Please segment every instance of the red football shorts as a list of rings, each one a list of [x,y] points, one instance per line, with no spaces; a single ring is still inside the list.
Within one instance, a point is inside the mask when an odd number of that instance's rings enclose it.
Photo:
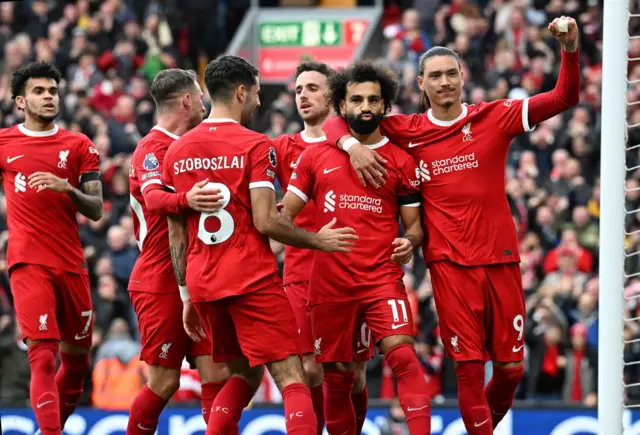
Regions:
[[[307,304],[308,302],[308,297],[309,281],[303,282],[290,283],[284,287],[295,317],[298,329],[298,346],[302,354],[313,354],[315,349],[311,320],[311,311]]]
[[[211,339],[211,350],[213,361],[217,363],[223,363],[246,357],[251,367],[270,362],[282,360],[292,355],[300,355],[297,344],[297,327],[295,318],[288,299],[281,284],[271,286],[251,293],[224,298],[217,301],[194,303],[206,333]]]
[[[182,311],[183,305],[177,289],[172,293],[155,293],[136,291],[131,291],[130,296],[132,304],[137,316],[141,335],[141,348],[140,359],[149,365],[180,369],[185,356],[189,363],[194,367],[195,357],[210,354],[211,344],[208,339],[196,343],[188,337],[184,329],[182,319]]]
[[[487,360],[502,362],[517,362],[524,360],[524,333],[525,303],[519,264],[504,264],[469,267],[461,266],[447,260],[430,263],[429,267],[443,344],[451,358],[456,361]]]
[[[24,339],[37,340],[54,340],[61,341],[80,347],[90,347],[92,343],[93,321],[93,312],[88,275],[68,272],[61,269],[32,264],[19,264],[10,270],[10,284],[18,320]]]
[[[357,301],[322,303],[312,307],[312,319],[316,349],[316,361],[320,363],[333,362],[362,362],[373,358],[373,343],[378,343],[385,337],[397,335],[406,335],[413,336],[413,322],[411,310],[404,287],[398,287],[398,290],[391,290],[388,295],[362,299]]]

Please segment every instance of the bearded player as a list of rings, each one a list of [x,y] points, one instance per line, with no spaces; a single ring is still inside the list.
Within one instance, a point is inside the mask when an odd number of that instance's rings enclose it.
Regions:
[[[203,190],[206,179],[195,185],[190,191],[179,194],[164,191],[161,184],[162,166],[165,154],[170,144],[202,121],[205,111],[202,101],[202,93],[194,72],[177,69],[170,69],[159,72],[149,89],[156,104],[158,123],[138,145],[132,157],[130,175],[131,206],[137,242],[141,252],[132,271],[128,287],[133,307],[137,315],[141,334],[141,360],[148,364],[149,372],[148,382],[138,394],[131,407],[127,435],[147,434],[156,430],[160,414],[180,385],[180,371],[184,357],[197,368],[202,382],[201,396],[203,417],[207,422],[213,401],[229,376],[228,368],[223,364],[214,364],[210,357],[211,349],[210,342],[206,339],[196,342],[189,338],[182,325],[182,303],[169,252],[167,214],[180,212],[190,209],[205,212],[216,211],[215,207],[209,208],[202,202],[209,197],[214,201],[220,197],[216,192]]]
[[[580,95],[580,71],[577,24],[572,18],[560,17],[548,25],[549,30],[563,47],[559,76],[555,89],[523,100],[502,100],[474,105],[461,104],[463,80],[458,55],[445,47],[434,47],[420,57],[418,84],[431,108],[426,113],[414,115],[395,115],[382,120],[381,128],[395,143],[408,151],[418,163],[422,179],[424,226],[428,235],[423,246],[424,258],[430,270],[442,338],[448,353],[456,363],[460,411],[469,435],[489,435],[511,407],[516,389],[523,375],[525,306],[519,264],[519,247],[505,191],[505,163],[510,142],[520,133],[532,130],[535,125],[561,113],[576,105]],[[342,148],[347,150],[361,181],[376,185],[384,183],[384,158],[351,138],[347,123],[339,119],[324,124],[331,143],[345,135],[347,140],[339,140]],[[493,362],[493,378],[484,389],[484,362],[490,358]]]
[[[269,238],[300,247],[345,252],[357,237],[350,228],[332,229],[334,221],[315,234],[297,227],[277,212],[274,185],[277,155],[269,139],[244,127],[259,104],[259,73],[254,66],[238,56],[223,56],[209,63],[205,72],[205,82],[212,101],[211,113],[208,119],[172,144],[165,156],[163,182],[178,193],[183,192],[196,181],[207,178],[213,181],[210,187],[219,189],[223,196],[222,207],[215,213],[184,213],[186,224],[179,216],[170,218],[169,230],[171,254],[179,284],[192,300],[185,305],[184,320],[191,337],[204,336],[202,326],[212,342],[212,357],[215,362],[228,364],[233,375],[215,399],[207,427],[207,434],[226,434],[239,420],[242,410],[249,402],[261,382],[265,364],[283,395],[287,433],[315,435],[317,423],[299,355],[295,318],[283,289],[275,258],[269,244]]]
[[[280,136],[272,140],[278,159],[276,174],[281,186],[286,190],[299,158],[303,151],[311,146],[322,146],[327,144],[322,125],[331,114],[331,106],[329,100],[328,78],[334,73],[326,64],[318,62],[305,62],[298,66],[295,73],[295,99],[298,112],[304,123],[304,129],[300,133]],[[307,299],[313,256],[309,250],[286,246],[284,264],[284,283],[286,292],[296,317],[298,328],[298,343],[302,356],[303,364],[312,396],[314,409],[318,420],[318,435],[322,433],[324,426],[323,395],[322,390],[323,378],[322,365],[315,361],[315,345],[311,324],[311,315]],[[353,387],[352,401],[356,412],[359,434],[365,420],[368,406],[368,392],[366,386],[365,361],[371,357],[368,353],[358,353],[359,361],[356,371],[356,380]],[[316,231],[316,208],[313,201],[309,201],[294,221],[295,225],[310,231]],[[368,336],[365,331],[364,337]]]
[[[379,122],[394,102],[398,87],[390,70],[371,63],[360,63],[338,73],[330,79],[331,98],[335,109],[349,124],[351,133],[370,149],[375,149],[389,161],[390,176],[386,185],[378,190],[363,187],[350,169],[348,156],[334,147],[326,145],[308,148],[301,156],[285,197],[283,213],[294,218],[312,198],[316,204],[316,223],[320,226],[336,218],[340,225],[353,227],[359,235],[359,243],[350,253],[325,255],[322,251],[314,253],[309,295],[317,360],[324,365],[325,416],[328,432],[334,434],[356,434],[356,417],[351,399],[356,354],[368,352],[368,347],[360,348],[363,321],[367,325],[398,381],[398,392],[411,434],[430,434],[429,398],[425,378],[413,346],[413,322],[405,288],[402,282],[402,265],[412,258],[413,250],[422,244],[423,233],[420,222],[420,184],[417,166],[408,154],[393,145],[379,132]],[[405,229],[403,237],[399,237],[398,214]]]
[[[82,393],[84,381],[89,369],[89,351],[91,346],[93,314],[87,267],[78,233],[77,212],[97,222],[103,214],[102,188],[99,171],[99,153],[85,135],[64,130],[53,122],[59,113],[58,85],[61,77],[59,71],[50,64],[40,62],[26,65],[13,73],[11,87],[16,106],[25,113],[25,123],[0,131],[0,167],[4,179],[9,237],[7,256],[11,287],[18,321],[27,345],[31,373],[30,398],[41,433],[45,435],[60,435],[67,419],[73,412]],[[61,364],[56,374],[56,360],[59,353]]]

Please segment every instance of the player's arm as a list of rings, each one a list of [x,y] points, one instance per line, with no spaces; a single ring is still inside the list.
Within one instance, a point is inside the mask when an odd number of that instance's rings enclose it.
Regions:
[[[65,179],[60,178],[50,173],[44,172],[35,172],[29,176],[29,186],[39,192],[46,190],[50,190],[68,195],[80,213],[92,220],[97,221],[102,218],[103,212],[102,183],[99,172],[90,171],[82,174],[80,181],[80,188],[75,188]]]
[[[254,224],[259,232],[281,243],[295,247],[322,250],[326,252],[350,252],[349,248],[357,238],[352,228],[346,228],[332,229],[336,222],[335,218],[317,233],[307,231],[293,224],[289,217],[277,212],[275,191],[266,187],[252,188],[250,192]]]
[[[419,201],[416,205],[406,205],[400,207],[400,216],[405,230],[403,236],[395,239],[393,243],[394,249],[391,259],[399,264],[405,264],[409,262],[413,256],[413,251],[421,245],[424,237],[424,232],[421,224],[420,207]]]
[[[291,221],[293,221],[303,209],[307,202],[301,198],[301,196],[294,193],[289,189],[282,200],[282,207],[281,214],[287,218]]]
[[[147,209],[152,213],[166,215],[179,214],[190,209],[203,213],[213,213],[219,210],[222,204],[223,197],[220,190],[207,187],[206,186],[210,180],[206,179],[195,184],[190,191],[176,193],[169,188],[160,184],[152,184],[143,189],[142,192]]]

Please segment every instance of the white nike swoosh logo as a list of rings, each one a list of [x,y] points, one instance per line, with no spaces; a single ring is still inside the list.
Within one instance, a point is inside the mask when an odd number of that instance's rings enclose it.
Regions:
[[[77,334],[76,334],[74,338],[76,339],[74,340],[81,340],[87,338],[90,334],[83,335],[81,336]]]
[[[487,423],[490,419],[489,418],[484,421],[480,423],[474,423],[474,425],[475,427],[479,427]]]
[[[422,142],[414,143],[410,142],[408,145],[409,148],[412,148],[423,144],[427,142]]]
[[[297,166],[297,162],[291,162],[290,165],[290,167],[295,169]]]
[[[53,400],[49,400],[51,401],[47,401],[42,403],[38,403],[37,406],[38,409],[48,404],[53,403]]]
[[[138,428],[139,428],[146,431],[152,431],[155,429],[153,428],[147,428],[143,426],[140,424],[138,424]]]
[[[392,328],[393,330],[398,329],[404,326],[408,325],[408,321],[407,323],[397,324],[392,324]]]
[[[364,348],[364,349],[357,350],[356,354],[357,353],[358,354],[364,352],[368,350],[368,348]]]
[[[329,169],[324,169],[324,171],[323,171],[325,175],[338,169],[342,167],[340,166],[334,168],[327,170]]]
[[[513,345],[512,351],[515,353],[520,351],[524,346],[525,345],[522,345],[518,347],[514,346]]]
[[[407,408],[407,412],[421,410],[426,408],[430,406],[429,405],[425,405],[425,406],[418,408],[410,408],[412,407]]]
[[[7,157],[7,163],[10,163],[20,158],[24,157],[24,155],[18,155],[20,156],[11,157]]]

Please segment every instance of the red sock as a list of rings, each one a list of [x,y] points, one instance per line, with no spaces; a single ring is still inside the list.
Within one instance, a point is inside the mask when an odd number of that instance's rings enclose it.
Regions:
[[[351,392],[355,377],[353,372],[332,372],[324,372],[324,399],[325,419],[327,430],[330,434],[347,435],[354,435],[356,430],[356,416],[351,397]]]
[[[203,383],[201,387],[201,402],[203,418],[206,424],[208,423],[209,417],[211,411],[211,407],[216,397],[221,390],[224,386],[226,382],[212,382],[208,383]]]
[[[325,421],[324,420],[323,388],[322,384],[317,386],[310,389],[313,403],[313,408],[316,415],[318,424],[317,427],[317,435],[322,435]]]
[[[60,352],[61,364],[55,378],[59,394],[60,406],[61,428],[63,428],[68,418],[75,410],[82,394],[86,376],[90,368],[89,354],[72,354]]]
[[[492,416],[492,421],[494,430],[507,413],[513,402],[515,392],[524,374],[524,367],[522,364],[516,367],[504,368],[493,366],[493,375],[489,383],[485,389],[485,394]]]
[[[428,388],[426,382],[424,373],[418,360],[413,346],[408,344],[404,344],[397,346],[385,353],[385,358],[393,372],[397,380],[398,398],[406,417],[408,429],[410,434],[429,434],[431,425],[430,406],[430,398],[426,392]]]
[[[356,416],[356,435],[360,435],[366,418],[368,407],[368,388],[365,384],[365,387],[362,392],[356,394],[352,394],[351,398],[355,412]]]
[[[313,403],[309,389],[304,383],[293,383],[283,388],[282,393],[284,403],[286,427],[287,434],[304,435],[315,435],[317,430],[317,418],[313,410]]]
[[[145,385],[137,395],[131,406],[129,419],[126,434],[129,435],[148,435],[155,432],[157,428],[159,418],[168,401],[158,395]]]
[[[211,407],[211,411],[207,426],[206,435],[223,435],[232,434],[237,430],[237,426],[243,410],[250,402],[254,394],[253,388],[243,379],[236,376],[232,376],[217,395]]]
[[[44,435],[61,435],[59,396],[55,381],[56,361],[56,357],[58,350],[58,342],[45,341],[32,345],[28,350],[28,354],[31,373],[30,390],[30,396],[32,405],[40,431]]]
[[[458,363],[455,368],[458,385],[458,397],[460,412],[467,431],[469,435],[493,435],[491,415],[484,392],[484,363],[480,361],[467,361]]]

